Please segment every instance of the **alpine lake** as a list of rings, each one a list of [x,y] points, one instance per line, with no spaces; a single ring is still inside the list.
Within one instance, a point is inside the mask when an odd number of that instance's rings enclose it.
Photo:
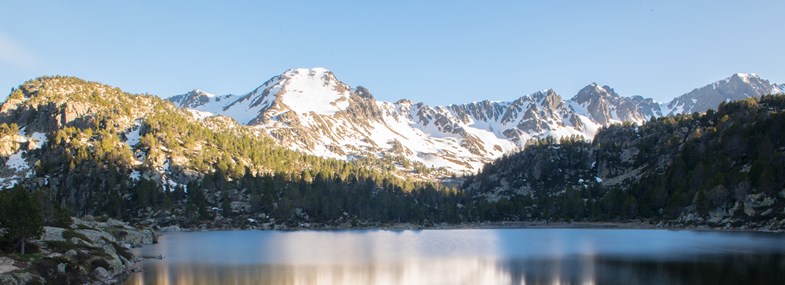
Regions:
[[[164,233],[158,243],[135,249],[136,256],[150,257],[137,264],[141,272],[132,273],[124,283],[129,285],[166,284],[785,284],[785,234],[765,233],[640,229],[523,228],[514,229],[386,230],[284,231],[225,231]]]

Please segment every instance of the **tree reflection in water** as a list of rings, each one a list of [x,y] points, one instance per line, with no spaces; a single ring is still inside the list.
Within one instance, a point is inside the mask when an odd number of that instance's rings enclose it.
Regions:
[[[785,236],[735,233],[702,233],[685,231],[553,229],[509,229],[505,230],[386,231],[231,232],[179,233],[164,235],[160,244],[143,248],[138,254],[167,256],[164,260],[146,260],[141,264],[145,272],[132,275],[125,284],[404,284],[785,284]]]

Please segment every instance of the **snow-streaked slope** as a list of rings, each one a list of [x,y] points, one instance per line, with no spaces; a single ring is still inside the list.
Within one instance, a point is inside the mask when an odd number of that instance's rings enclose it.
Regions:
[[[624,97],[617,94],[612,88],[594,83],[587,86],[571,99],[565,100],[553,90],[544,90],[506,102],[485,101],[436,107],[403,99],[395,103],[376,101],[368,90],[362,87],[353,88],[337,79],[333,73],[323,68],[292,69],[270,79],[254,90],[242,96],[227,95],[217,96],[196,90],[170,99],[179,106],[189,108],[197,119],[212,115],[225,115],[268,135],[284,146],[321,156],[346,159],[359,156],[402,157],[429,167],[441,168],[458,173],[473,173],[484,164],[502,155],[525,147],[527,141],[532,138],[578,136],[590,139],[603,126],[615,123],[628,122],[642,123],[654,117],[694,110],[695,106],[685,109],[683,105],[672,107],[641,96]],[[756,82],[757,75],[744,76],[750,85]],[[765,91],[774,90],[769,86],[752,87]],[[705,99],[689,98],[694,106],[696,102]]]
[[[685,94],[675,98],[662,106],[665,115],[671,115],[685,113],[704,112],[710,109],[716,109],[720,102],[740,100],[752,97],[758,97],[763,95],[783,93],[783,89],[779,86],[759,77],[756,73],[736,73],[729,77],[724,79],[693,90]]]
[[[256,89],[242,96],[216,96],[195,90],[169,99],[179,106],[189,108],[198,119],[212,114],[229,116],[239,122],[253,127],[275,139],[282,145],[321,156],[348,159],[355,156],[400,157],[432,167],[459,173],[474,172],[491,160],[520,149],[532,138],[575,136],[592,137],[600,126],[584,112],[578,113],[573,109],[574,102],[564,101],[554,90],[547,90],[524,96],[509,102],[493,102],[487,101],[445,106],[434,106],[403,100],[394,103],[376,101],[368,90],[362,87],[352,88],[336,79],[332,72],[322,68],[292,69],[270,79]]]

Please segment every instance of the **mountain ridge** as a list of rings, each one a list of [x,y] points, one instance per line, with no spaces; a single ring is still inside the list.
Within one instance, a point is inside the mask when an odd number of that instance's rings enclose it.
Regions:
[[[225,95],[209,97],[209,93],[190,92],[168,98],[178,106],[189,109],[198,117],[222,115],[231,117],[240,123],[254,128],[273,137],[279,144],[315,155],[343,159],[361,156],[383,157],[391,154],[430,167],[443,170],[447,173],[474,173],[484,164],[506,153],[517,151],[525,147],[527,141],[552,136],[558,137],[579,136],[590,139],[600,128],[616,123],[630,122],[639,124],[652,118],[695,111],[703,112],[725,100],[734,100],[784,91],[780,85],[772,84],[756,75],[739,73],[684,94],[664,103],[638,95],[628,97],[619,95],[610,86],[593,83],[586,86],[570,99],[566,99],[551,88],[507,101],[477,101],[469,103],[433,106],[403,98],[395,102],[377,101],[366,87],[359,86],[354,88],[338,79],[332,72],[324,68],[299,68],[288,70],[280,75],[274,76],[252,91],[242,95]],[[710,87],[717,92],[705,91]]]

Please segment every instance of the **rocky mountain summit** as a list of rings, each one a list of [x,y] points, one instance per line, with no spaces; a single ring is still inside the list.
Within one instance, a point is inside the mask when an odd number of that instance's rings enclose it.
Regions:
[[[585,114],[590,117],[593,121],[602,126],[606,126],[612,123],[625,122],[633,122],[640,123],[653,117],[659,117],[663,115],[659,104],[651,98],[645,98],[641,96],[625,97],[619,95],[610,87],[606,85],[601,87],[596,83],[592,83],[579,91],[571,100],[573,109]]]
[[[785,92],[785,84],[779,85],[771,83],[767,80],[761,78],[756,74],[737,73],[727,78],[693,90],[672,100],[666,104],[663,104],[664,115],[687,114],[695,112],[705,112],[706,110],[715,108],[722,102],[727,102],[741,100],[752,97],[758,97],[769,94],[779,94]]]
[[[599,128],[615,123],[629,122],[641,123],[652,118],[684,113],[701,112],[717,106],[720,102],[783,92],[781,86],[772,84],[753,74],[735,74],[728,78],[695,90],[663,104],[641,96],[624,97],[618,94],[610,87],[593,83],[585,87],[568,100],[552,90],[544,90],[506,102],[483,101],[443,106],[433,106],[404,99],[394,102],[377,101],[368,89],[360,86],[353,88],[337,79],[333,73],[323,68],[292,69],[270,79],[254,90],[244,95],[214,95],[197,90],[168,98],[178,106],[189,109],[197,119],[218,115],[227,116],[273,138],[278,144],[316,155],[347,160],[357,157],[387,157],[398,161],[407,160],[416,164],[455,173],[474,173],[484,164],[505,154],[522,149],[529,140],[553,136],[558,138],[573,136],[592,138]]]

